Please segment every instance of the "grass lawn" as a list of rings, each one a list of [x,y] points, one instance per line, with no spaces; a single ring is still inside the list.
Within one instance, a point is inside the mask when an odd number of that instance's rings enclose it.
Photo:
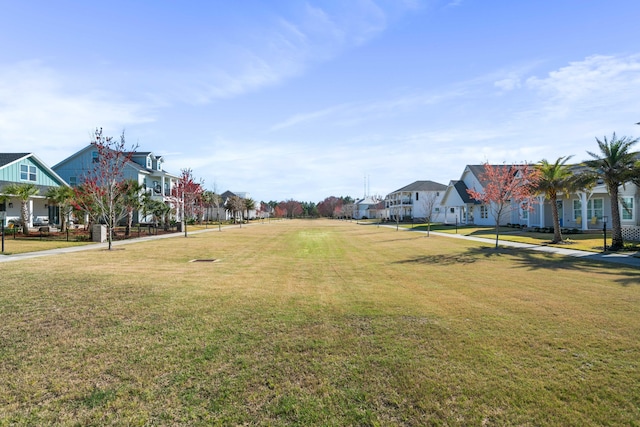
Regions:
[[[67,241],[65,233],[52,233],[46,234],[40,237],[37,231],[32,231],[30,237],[25,237],[20,233],[16,234],[15,239],[12,234],[5,236],[5,246],[4,255],[11,255],[32,252],[42,251],[73,246],[79,246],[96,243],[89,240],[88,232],[75,230],[70,233],[69,241]],[[132,238],[143,237],[156,234],[156,230],[145,227],[139,228],[135,225],[131,231]],[[190,232],[208,229],[218,229],[218,224],[198,225],[189,225],[186,232]],[[118,227],[116,241],[123,238],[124,234],[124,227]],[[227,227],[229,224],[222,224],[221,227]],[[161,234],[164,231],[160,230]]]
[[[507,227],[500,227],[499,232],[499,240],[553,246],[593,252],[602,252],[603,249],[604,239],[602,232],[570,234],[563,234],[564,242],[559,244],[551,244],[550,242],[553,238],[553,233],[547,233],[524,231]],[[439,224],[433,224],[430,229],[433,231],[455,234],[483,237],[495,240],[495,227],[466,226],[460,226],[456,227]],[[399,227],[421,231],[427,231],[427,226],[423,224],[418,224],[414,225],[408,224],[401,225]],[[626,242],[625,245],[630,251],[640,251],[640,245]],[[607,241],[607,245],[611,245],[611,231],[608,229]]]
[[[483,244],[340,221],[291,220],[134,244],[111,251],[97,250],[0,264],[0,425],[412,425],[638,425],[640,411],[640,270],[508,249],[495,250]],[[195,259],[214,259],[218,262],[188,262]]]
[[[3,255],[9,255],[54,249],[91,244],[93,242],[81,241],[51,240],[44,238],[41,240],[37,238],[30,238],[26,239],[19,237],[15,239],[11,236],[5,236],[5,249]]]

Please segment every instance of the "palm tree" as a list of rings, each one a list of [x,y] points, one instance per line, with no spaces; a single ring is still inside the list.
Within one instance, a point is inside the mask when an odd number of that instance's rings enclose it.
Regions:
[[[589,184],[587,175],[575,175],[566,163],[573,156],[559,157],[553,164],[544,159],[535,166],[539,173],[539,180],[537,184],[537,189],[539,193],[543,193],[546,198],[550,200],[552,211],[554,230],[554,236],[551,243],[558,243],[563,240],[559,221],[559,216],[557,204],[558,193],[563,193],[567,194],[580,188],[585,188]]]
[[[19,199],[21,203],[21,224],[23,227],[23,234],[28,235],[29,231],[28,226],[30,212],[29,211],[29,199],[39,193],[39,189],[35,184],[27,183],[21,184],[13,183],[4,187],[3,192],[7,195],[11,195]]]
[[[637,153],[631,151],[631,147],[640,140],[637,138],[633,139],[628,137],[617,138],[614,132],[610,142],[605,136],[603,140],[596,139],[601,153],[586,152],[593,158],[584,162],[591,169],[594,176],[603,180],[611,198],[612,241],[611,250],[619,250],[623,248],[624,244],[622,233],[619,204],[619,187],[635,177],[638,173],[638,167],[636,164]]]
[[[159,200],[150,200],[146,202],[146,211],[151,213],[153,221],[158,224],[162,224],[165,230],[168,228],[168,222],[167,218],[171,211],[171,207]]]
[[[67,222],[69,215],[72,210],[72,202],[75,194],[73,189],[69,186],[63,185],[64,186],[51,187],[47,190],[46,195],[50,203],[59,207],[61,212],[60,219],[60,231],[65,232],[68,225]]]
[[[143,207],[143,201],[140,194],[144,188],[141,184],[134,180],[129,179],[121,183],[122,198],[122,202],[126,210],[126,219],[125,236],[130,236],[133,219],[133,213]]]

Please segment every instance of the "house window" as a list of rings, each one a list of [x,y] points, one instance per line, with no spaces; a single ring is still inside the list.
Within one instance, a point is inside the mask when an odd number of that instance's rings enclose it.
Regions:
[[[92,163],[98,163],[99,159],[99,155],[97,151],[93,151],[92,154]]]
[[[419,194],[420,193],[416,192],[415,199],[417,202],[419,199]]]
[[[69,184],[72,188],[73,187],[77,186],[77,177],[73,176],[72,175],[69,179]]]
[[[37,179],[36,172],[36,168],[35,166],[25,165],[20,165],[20,176],[21,180],[36,181]]]
[[[487,219],[488,217],[488,207],[485,205],[481,205],[480,208],[480,217],[483,219]]]
[[[579,200],[573,200],[573,217],[574,221],[576,221],[580,218],[582,217],[581,208],[581,201]]]
[[[434,209],[435,213],[439,213],[440,212],[440,208],[439,207],[435,207]]]
[[[147,168],[151,168],[152,166],[152,162],[150,157],[147,157]]]
[[[455,208],[451,207],[453,208],[450,208],[450,213],[455,213]]]
[[[604,202],[602,198],[598,199],[593,199],[589,201],[587,208],[587,212],[588,218],[592,218],[596,217],[600,220],[603,216],[603,206]]]
[[[529,211],[528,204],[526,203],[522,203],[521,208],[521,219],[526,220],[528,220]]]
[[[622,197],[621,200],[621,216],[622,220],[633,220],[633,210],[634,206],[633,205],[634,201],[633,197]]]
[[[587,207],[587,218],[590,219],[595,217],[599,220],[601,220],[603,216],[603,201],[602,197],[597,199],[592,199],[588,200]],[[578,219],[582,217],[582,209],[580,200],[573,200],[573,219],[577,221]]]

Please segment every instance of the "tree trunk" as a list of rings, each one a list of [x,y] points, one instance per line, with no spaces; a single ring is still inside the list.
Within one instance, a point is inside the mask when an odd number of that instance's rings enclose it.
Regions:
[[[563,240],[560,227],[559,220],[559,216],[557,204],[557,196],[554,194],[550,196],[550,200],[552,204],[552,212],[554,228],[554,237],[552,243],[558,243]],[[544,209],[544,205],[542,205],[540,209]]]
[[[60,215],[60,230],[63,234],[66,230],[67,226],[66,221],[66,216],[67,218],[66,212],[61,212]]]
[[[29,230],[28,223],[29,218],[28,201],[25,201],[21,202],[21,217],[23,228],[23,232],[24,236],[29,234]]]
[[[609,189],[609,193],[611,197],[611,210],[612,216],[611,220],[612,234],[612,243],[610,247],[611,250],[616,251],[621,249],[624,247],[624,243],[622,233],[620,216],[618,200],[618,183],[613,183]]]
[[[127,213],[127,219],[125,231],[125,236],[128,237],[130,236],[130,233],[132,225],[133,216],[133,212],[132,210],[128,210]]]

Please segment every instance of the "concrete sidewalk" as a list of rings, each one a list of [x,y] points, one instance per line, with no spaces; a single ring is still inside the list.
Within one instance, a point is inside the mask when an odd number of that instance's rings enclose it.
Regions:
[[[619,264],[640,268],[640,253],[626,252],[598,253],[559,247],[543,245],[539,245],[499,240],[499,245],[505,247],[511,247],[566,256]],[[469,240],[485,243],[491,245],[495,245],[495,238],[485,238],[432,231],[430,233],[436,236]],[[411,231],[426,234],[426,231],[399,228],[399,230]],[[387,227],[394,227],[396,226],[383,225]]]
[[[7,255],[0,254],[0,263],[41,257],[59,254],[74,253],[82,251],[108,249],[108,243],[96,243],[86,245],[76,246],[46,250],[42,251]],[[163,234],[155,236],[148,236],[123,240],[113,241],[111,246],[115,247],[147,241],[160,239],[180,237],[184,238],[184,233],[179,232],[168,234]],[[203,230],[188,231],[188,235],[198,234],[208,232],[218,231],[217,227]],[[226,229],[236,226],[231,225],[223,227]]]

